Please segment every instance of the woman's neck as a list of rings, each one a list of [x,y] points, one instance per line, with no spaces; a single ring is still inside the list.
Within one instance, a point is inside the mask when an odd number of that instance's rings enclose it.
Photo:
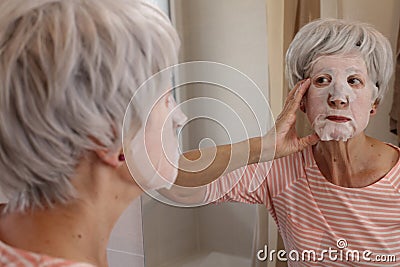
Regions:
[[[99,163],[84,163],[74,180],[74,185],[80,197],[67,205],[57,205],[51,208],[20,213],[14,212],[2,216],[0,220],[0,239],[11,246],[33,252],[74,261],[90,263],[100,267],[107,266],[107,260],[106,251],[110,234],[116,222],[122,213],[134,199],[138,197],[142,192],[132,179],[126,181],[115,176],[112,169]]]
[[[364,187],[373,183],[380,179],[395,163],[393,160],[393,150],[382,143],[361,133],[345,142],[341,141],[322,141],[315,145],[313,149],[314,157],[321,172],[326,178],[330,182],[343,187]],[[392,159],[391,165],[381,164],[382,165],[374,164],[382,159]],[[378,154],[383,157],[380,160]]]

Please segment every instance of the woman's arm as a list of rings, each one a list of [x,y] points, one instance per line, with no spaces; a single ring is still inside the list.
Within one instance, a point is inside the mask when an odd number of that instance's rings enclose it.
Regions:
[[[314,144],[319,140],[318,136],[314,134],[301,138],[297,135],[295,127],[296,117],[296,112],[300,105],[300,101],[310,85],[309,79],[308,79],[297,84],[287,97],[285,103],[283,110],[278,117],[276,121],[275,127],[264,136],[249,139],[241,142],[196,150],[188,151],[180,158],[178,176],[175,184],[181,186],[181,188],[175,187],[168,192],[167,197],[179,202],[190,203],[199,203],[204,199],[205,191],[205,185],[210,183],[222,175],[250,164],[269,161],[278,158],[303,150],[306,146]]]
[[[262,143],[267,141],[260,137],[256,137],[233,144],[229,144],[206,148],[199,150],[194,150],[186,152],[180,159],[179,164],[179,170],[177,179],[175,183],[178,185],[186,187],[195,187],[205,185],[210,183],[219,177],[234,170],[247,165],[259,162],[260,158]],[[275,146],[273,138],[267,138],[268,146],[268,151],[273,151]],[[273,160],[273,153],[269,153],[269,158],[263,160]]]

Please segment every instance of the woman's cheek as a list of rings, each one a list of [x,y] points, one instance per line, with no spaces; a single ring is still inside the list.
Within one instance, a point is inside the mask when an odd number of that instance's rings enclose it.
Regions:
[[[312,124],[316,117],[321,114],[325,114],[326,110],[325,103],[326,103],[326,99],[322,93],[317,91],[317,89],[311,86],[309,89],[308,94],[306,98],[306,103],[305,107],[307,116],[311,124]]]
[[[146,123],[145,134],[145,148],[144,155],[151,163],[154,168],[156,168],[159,160],[162,153],[162,134],[163,120],[164,122],[163,114],[158,106],[157,106],[150,115]]]
[[[360,132],[364,130],[367,126],[369,122],[371,107],[372,109],[372,103],[371,99],[372,93],[371,93],[364,91],[360,91],[356,93],[356,101],[355,101],[350,104],[353,116],[356,121],[357,127],[357,132]]]

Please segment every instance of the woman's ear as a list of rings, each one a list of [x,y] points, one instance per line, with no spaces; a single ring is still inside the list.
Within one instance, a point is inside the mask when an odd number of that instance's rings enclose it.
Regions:
[[[123,151],[122,147],[119,149],[115,151],[117,152],[112,152],[105,148],[101,148],[94,150],[95,153],[100,160],[104,163],[115,168],[116,168],[120,167],[125,159],[121,161],[121,155],[123,155]],[[101,147],[103,147],[102,143],[99,140],[92,136],[88,137],[96,144],[100,146]]]
[[[104,163],[114,168],[118,168],[119,167],[123,164],[124,160],[120,160],[124,157],[121,157],[122,153],[118,152],[112,152],[112,153],[106,150],[96,150],[95,152],[100,160]]]
[[[304,95],[300,103],[300,110],[305,113],[306,113],[306,107],[305,109],[306,102],[306,98]]]
[[[370,116],[374,116],[376,113],[376,107],[377,106],[373,105],[370,111]]]
[[[379,105],[379,101],[377,100],[372,106],[370,112],[370,116],[374,116],[377,112],[377,109]]]

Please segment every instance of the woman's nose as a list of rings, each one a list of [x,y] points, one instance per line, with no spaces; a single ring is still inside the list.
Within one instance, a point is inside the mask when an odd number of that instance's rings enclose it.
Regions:
[[[333,109],[344,109],[348,107],[349,103],[349,98],[348,96],[344,97],[339,97],[341,98],[334,97],[331,95],[329,95],[328,98],[328,105]]]

